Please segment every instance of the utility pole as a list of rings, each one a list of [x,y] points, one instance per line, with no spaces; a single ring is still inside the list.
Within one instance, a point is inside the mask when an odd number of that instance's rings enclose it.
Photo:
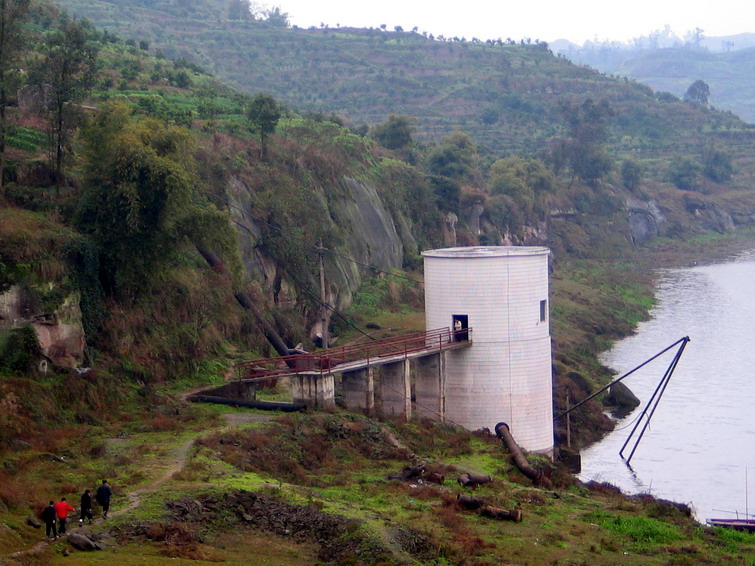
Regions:
[[[567,423],[566,421],[567,429],[567,447],[571,448],[571,434],[570,411],[571,407],[570,406],[570,395],[567,389],[566,400],[567,416]]]
[[[327,300],[325,284],[324,261],[324,249],[322,245],[322,239],[319,240],[318,257],[321,295],[320,299],[321,317],[321,331],[322,349],[328,349],[328,338],[327,315]]]

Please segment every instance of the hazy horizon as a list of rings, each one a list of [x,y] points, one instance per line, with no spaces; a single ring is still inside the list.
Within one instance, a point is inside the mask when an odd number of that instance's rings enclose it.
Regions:
[[[437,4],[424,1],[410,3],[390,0],[368,5],[340,0],[325,0],[315,3],[305,0],[280,0],[266,3],[288,13],[291,24],[306,28],[312,26],[379,28],[383,24],[389,31],[399,26],[408,31],[416,26],[418,31],[451,37],[477,38],[481,40],[503,38],[540,40],[549,42],[567,40],[580,45],[587,41],[609,41],[628,42],[635,38],[646,36],[668,26],[675,35],[682,38],[689,32],[701,28],[705,37],[719,37],[751,32],[755,15],[755,3],[744,4],[735,0],[720,0],[713,11],[709,5],[677,2],[660,3],[649,0],[640,0],[630,5],[616,5],[595,0],[575,0],[571,3],[551,0],[514,6],[495,5],[479,0],[464,2],[464,10],[439,9]]]

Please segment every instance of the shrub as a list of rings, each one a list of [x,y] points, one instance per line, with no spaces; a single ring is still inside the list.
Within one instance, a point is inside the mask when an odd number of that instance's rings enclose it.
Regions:
[[[701,168],[698,163],[689,158],[679,158],[670,164],[668,173],[669,179],[677,188],[685,190],[693,190],[697,188],[699,184],[699,176],[701,172]]]
[[[33,371],[37,361],[43,356],[34,330],[29,324],[21,327],[12,329],[8,332],[0,347],[0,371],[6,371],[13,374],[22,375],[28,374]]]
[[[636,543],[637,547],[643,548],[652,545],[672,543],[682,538],[678,528],[673,525],[651,518],[640,516],[618,516],[605,514],[597,520],[603,527],[618,534],[626,536]]]

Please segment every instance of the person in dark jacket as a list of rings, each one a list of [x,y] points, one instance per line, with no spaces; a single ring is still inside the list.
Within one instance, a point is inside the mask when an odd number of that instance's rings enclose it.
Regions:
[[[103,519],[107,519],[107,515],[109,510],[110,502],[112,491],[108,484],[107,480],[102,480],[102,484],[98,488],[95,495],[95,499],[102,508],[103,513],[102,514]]]
[[[52,540],[56,540],[58,536],[56,525],[56,511],[54,505],[54,501],[50,501],[48,506],[43,511],[41,517],[46,526],[46,537]]]
[[[80,514],[79,525],[83,525],[84,520],[88,518],[89,524],[92,524],[93,519],[92,502],[91,491],[87,488],[81,496],[80,503]]]

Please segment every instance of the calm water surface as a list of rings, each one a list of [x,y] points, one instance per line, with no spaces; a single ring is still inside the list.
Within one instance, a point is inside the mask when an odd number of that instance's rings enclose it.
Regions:
[[[602,360],[622,375],[684,336],[689,336],[690,340],[655,413],[628,467],[618,454],[639,415],[663,376],[677,348],[623,380],[642,401],[642,406],[617,424],[616,430],[598,444],[583,452],[581,479],[610,482],[628,493],[650,493],[658,497],[692,505],[698,520],[735,517],[734,511],[755,513],[755,256],[750,255],[732,263],[665,271],[657,293],[658,304],[651,320],[641,325],[637,334],[619,342]],[[633,439],[623,454],[629,456]]]

